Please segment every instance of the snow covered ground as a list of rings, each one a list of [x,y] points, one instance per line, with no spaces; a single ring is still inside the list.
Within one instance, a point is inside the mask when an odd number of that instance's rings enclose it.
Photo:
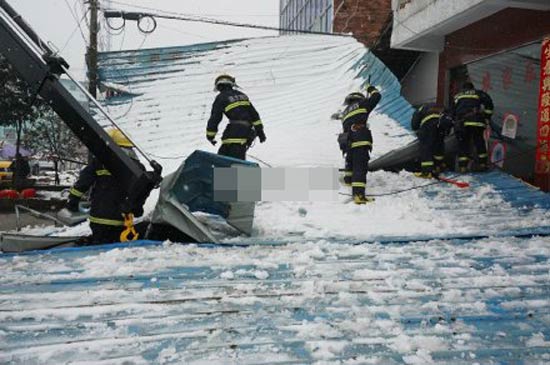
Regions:
[[[423,364],[547,364],[550,360],[550,306],[549,285],[550,241],[544,238],[518,239],[507,238],[459,242],[443,241],[415,242],[405,245],[347,245],[318,240],[278,246],[220,247],[212,248],[167,243],[161,246],[106,250],[64,251],[56,254],[0,257],[2,280],[0,287],[0,363],[21,364]]]
[[[145,364],[419,364],[442,363],[453,364],[550,363],[550,241],[547,237],[515,238],[510,237],[383,244],[353,245],[349,242],[384,241],[383,237],[425,238],[463,235],[489,236],[550,226],[550,213],[545,207],[517,206],[500,193],[497,187],[474,175],[460,177],[473,185],[465,191],[443,183],[412,189],[430,183],[402,173],[373,172],[369,174],[367,193],[378,196],[375,202],[362,207],[344,203],[346,195],[333,202],[261,202],[257,204],[254,235],[249,238],[240,236],[218,221],[201,215],[226,245],[211,247],[167,243],[135,248],[95,248],[18,256],[0,255],[0,363]],[[260,111],[269,141],[255,146],[249,154],[276,167],[343,167],[336,140],[340,122],[329,120],[348,92],[357,90],[363,82],[356,67],[366,50],[353,39],[298,36],[248,40],[180,57],[176,51],[165,62],[147,52],[115,54],[103,63],[112,65],[109,81],[123,83],[140,97],[109,104],[110,111],[149,154],[163,164],[167,173],[174,170],[194,149],[214,150],[203,137],[212,99],[212,82],[217,73],[231,72]],[[411,141],[414,136],[389,117],[375,111],[369,120],[374,136],[374,158]],[[63,232],[68,235],[87,232],[87,224]],[[268,242],[288,242],[284,245],[255,245]],[[232,247],[231,243],[252,244],[246,247]],[[154,205],[155,195],[148,202],[149,211]],[[28,232],[47,232],[43,227]]]

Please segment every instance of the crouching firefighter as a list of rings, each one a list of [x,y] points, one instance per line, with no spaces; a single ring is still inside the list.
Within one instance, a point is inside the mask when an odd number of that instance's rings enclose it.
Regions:
[[[367,122],[370,113],[376,106],[379,102],[381,98],[379,91],[373,86],[368,85],[366,89],[367,97],[360,92],[354,92],[346,96],[344,103],[346,107],[342,113],[343,133],[339,135],[338,140],[341,149],[345,156],[345,173],[344,182],[352,187],[352,192],[354,203],[359,204],[365,204],[368,200],[365,196],[366,182],[368,163],[373,144],[373,138]]]
[[[426,178],[431,178],[445,170],[445,138],[449,133],[453,125],[453,121],[449,114],[441,107],[433,103],[428,103],[420,106],[414,113],[411,120],[411,129],[416,132],[420,143],[420,172],[415,174],[419,177]]]
[[[488,166],[487,164],[488,156],[486,144],[484,137],[484,132],[491,119],[493,112],[493,102],[490,96],[482,90],[477,90],[471,82],[465,82],[462,91],[454,96],[453,109],[453,116],[455,120],[455,134],[459,143],[458,167],[460,172],[467,172],[469,163],[471,159],[470,155],[471,145],[473,144],[477,154],[476,158],[477,166],[475,169],[482,171],[487,170]]]
[[[207,123],[206,138],[214,145],[217,143],[215,139],[218,130],[218,126],[225,114],[229,122],[222,135],[222,144],[218,151],[218,154],[245,160],[246,158],[246,152],[256,137],[257,136],[262,144],[266,140],[266,136],[264,132],[263,125],[259,115],[247,96],[243,92],[233,89],[236,85],[235,78],[229,75],[224,74],[219,76],[215,79],[215,90],[220,91],[213,104],[211,115]]]
[[[143,216],[143,206],[147,196],[140,197],[140,201],[131,202],[134,210],[127,215],[123,208],[125,194],[117,180],[96,158],[92,157],[89,163],[81,172],[77,181],[70,190],[67,207],[70,212],[79,212],[79,199],[91,189],[90,200],[91,204],[89,219],[92,232],[91,244],[113,243],[138,238],[135,228],[126,221],[129,216]],[[138,161],[138,157],[133,149],[134,145],[119,129],[109,129],[108,134],[124,151],[130,157],[145,171],[145,167]]]

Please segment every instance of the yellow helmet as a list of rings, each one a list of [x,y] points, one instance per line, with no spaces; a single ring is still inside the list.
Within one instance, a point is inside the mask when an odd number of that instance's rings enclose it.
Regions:
[[[129,140],[127,136],[122,133],[119,129],[115,128],[112,128],[107,131],[108,135],[112,138],[117,145],[123,147],[135,147],[135,145]]]

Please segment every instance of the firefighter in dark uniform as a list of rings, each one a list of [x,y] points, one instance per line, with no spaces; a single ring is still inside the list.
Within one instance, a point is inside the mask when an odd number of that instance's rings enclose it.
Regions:
[[[481,171],[487,170],[487,166],[488,155],[484,136],[484,132],[492,116],[494,106],[491,97],[483,91],[475,89],[471,82],[465,82],[462,91],[455,95],[452,110],[455,123],[455,134],[459,143],[458,167],[460,172],[467,172],[470,159],[470,153],[471,145],[474,145],[477,155],[477,169]]]
[[[72,212],[79,212],[79,199],[90,189],[92,189],[90,197],[91,207],[89,216],[90,226],[92,233],[92,244],[100,244],[105,243],[122,242],[121,233],[126,229],[125,224],[122,206],[125,194],[122,190],[116,179],[96,158],[92,157],[90,162],[80,173],[78,180],[70,190],[67,209]],[[119,129],[112,129],[107,132],[115,142],[144,170],[146,169],[138,160],[137,156],[132,148],[134,145]],[[146,196],[139,202],[133,205],[134,207],[133,216],[141,216],[143,213],[143,206]]]
[[[415,175],[424,178],[431,178],[441,172],[445,169],[445,137],[450,131],[453,125],[453,121],[449,114],[444,109],[444,108],[433,103],[428,103],[420,106],[414,113],[412,117],[411,124],[412,130],[416,132],[420,143],[420,163],[421,171]]]
[[[211,115],[207,124],[206,137],[214,146],[216,143],[215,137],[218,131],[218,126],[225,114],[229,122],[222,135],[222,144],[218,152],[218,154],[244,160],[246,159],[246,152],[254,140],[257,135],[261,143],[266,142],[266,136],[264,132],[263,125],[259,115],[247,96],[243,92],[233,89],[236,85],[235,78],[229,75],[224,74],[219,76],[215,79],[215,89],[219,92],[213,104]]]
[[[379,91],[373,86],[368,85],[366,89],[367,96],[359,92],[355,92],[346,96],[344,103],[346,106],[345,110],[341,113],[341,117],[343,125],[343,133],[340,138],[340,146],[346,157],[345,175],[344,180],[346,184],[351,185],[352,189],[353,200],[357,204],[364,204],[368,201],[365,197],[366,181],[368,162],[370,158],[369,154],[372,149],[373,141],[372,135],[367,122],[369,115],[374,109],[379,102],[381,98]]]

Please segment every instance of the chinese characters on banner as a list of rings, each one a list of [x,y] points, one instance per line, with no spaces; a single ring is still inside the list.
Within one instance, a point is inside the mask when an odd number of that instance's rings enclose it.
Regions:
[[[536,159],[535,174],[539,176],[542,180],[540,185],[544,190],[548,190],[548,179],[550,176],[550,38],[546,38],[542,43],[541,62],[541,72],[539,96],[538,122],[537,127],[537,142]],[[547,175],[545,178],[539,175]]]

